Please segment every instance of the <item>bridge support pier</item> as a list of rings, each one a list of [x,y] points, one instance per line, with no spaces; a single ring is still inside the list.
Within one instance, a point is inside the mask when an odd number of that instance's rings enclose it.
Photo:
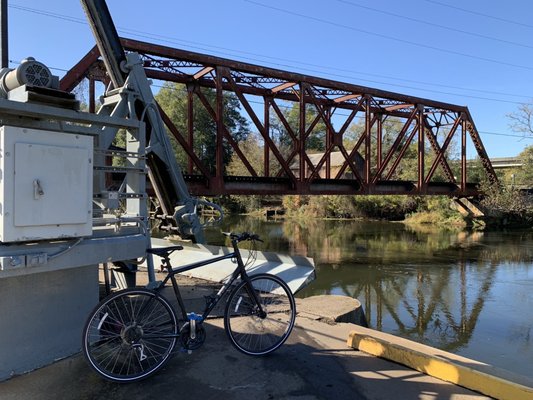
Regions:
[[[454,203],[458,211],[465,217],[476,218],[480,218],[485,216],[484,212],[480,209],[479,205],[466,198],[454,198]]]

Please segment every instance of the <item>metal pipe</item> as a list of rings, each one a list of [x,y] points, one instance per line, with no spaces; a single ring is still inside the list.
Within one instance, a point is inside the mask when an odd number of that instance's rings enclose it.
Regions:
[[[1,0],[0,9],[0,25],[1,23],[0,32],[0,50],[1,68],[9,68],[8,39],[8,0]]]

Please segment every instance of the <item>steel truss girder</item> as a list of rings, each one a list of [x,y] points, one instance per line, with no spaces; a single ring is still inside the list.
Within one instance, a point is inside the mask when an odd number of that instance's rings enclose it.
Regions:
[[[206,110],[217,126],[217,141],[219,148],[215,173],[211,173],[194,153],[194,121],[187,121],[187,132],[182,132],[162,113],[163,119],[172,135],[177,139],[189,158],[186,180],[192,193],[197,195],[238,194],[444,194],[452,196],[463,196],[477,194],[475,186],[467,182],[466,137],[470,137],[488,179],[495,183],[497,179],[478,132],[467,107],[279,70],[128,39],[121,39],[125,51],[138,53],[149,78],[184,84],[188,91],[189,120],[192,115],[193,102]],[[223,122],[223,92],[233,92],[264,142],[263,172],[252,165]],[[97,49],[93,48],[61,81],[62,90],[72,90],[85,76],[92,80],[104,80],[101,74],[95,73],[101,66]],[[248,177],[232,177],[224,175],[220,148],[224,142],[229,144],[248,172]],[[405,159],[408,150],[417,147],[417,178],[410,181],[400,181],[396,178],[398,169]],[[305,145],[319,124],[325,127],[324,150],[317,162],[313,163]],[[270,117],[277,118],[293,145],[285,153],[271,135]],[[281,109],[287,104],[299,107],[299,127],[291,126]],[[344,137],[354,123],[355,118],[361,118],[360,132],[348,149]],[[453,161],[448,155],[453,139],[461,143],[459,166],[453,173]],[[389,120],[401,125],[390,143],[385,143],[384,128]],[[207,88],[216,91],[216,105],[211,105],[199,88]],[[332,157],[340,153],[341,165],[332,166]],[[313,118],[307,122],[308,111],[313,109]],[[261,117],[256,111],[258,107],[264,109]],[[442,173],[439,181],[435,179],[438,170]]]

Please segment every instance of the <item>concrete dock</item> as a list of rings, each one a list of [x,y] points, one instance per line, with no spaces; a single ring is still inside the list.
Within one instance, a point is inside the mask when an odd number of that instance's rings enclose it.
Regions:
[[[326,399],[366,399],[370,400],[401,399],[450,399],[479,400],[491,397],[436,378],[416,370],[353,348],[357,335],[374,333],[351,323],[335,322],[336,317],[326,296],[318,301],[312,298],[298,300],[299,312],[295,329],[286,344],[268,357],[251,357],[240,353],[231,345],[224,332],[222,319],[216,317],[205,322],[207,337],[204,345],[190,354],[178,352],[163,369],[147,380],[131,384],[115,384],[105,380],[92,371],[81,355],[75,355],[35,371],[0,383],[0,400],[95,399],[170,399],[181,398],[222,399],[299,399],[303,400]],[[200,304],[210,285],[188,280],[182,281],[186,302],[194,306]],[[528,389],[529,380],[525,379],[518,385],[521,395],[512,399],[533,399],[533,385]],[[340,310],[337,316],[346,315],[353,303],[354,299],[347,299],[344,307],[339,307],[341,299],[332,297],[333,305]],[[390,334],[377,339],[390,339]]]

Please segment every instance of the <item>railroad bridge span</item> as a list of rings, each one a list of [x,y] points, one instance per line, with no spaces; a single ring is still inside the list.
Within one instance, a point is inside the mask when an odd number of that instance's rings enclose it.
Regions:
[[[497,178],[468,108],[451,104],[310,76],[274,69],[129,39],[121,39],[125,51],[140,53],[147,76],[152,79],[183,84],[187,91],[187,120],[182,129],[159,107],[168,132],[175,138],[187,156],[187,164],[181,167],[191,194],[198,195],[245,194],[377,194],[444,195],[463,197],[478,194],[476,185],[469,181],[471,168],[467,162],[467,152],[472,146],[486,176],[493,183]],[[232,92],[239,101],[241,109],[260,137],[262,148],[261,165],[253,164],[244,147],[234,139],[224,121],[225,95]],[[96,46],[61,79],[61,90],[72,91],[86,78],[89,83],[89,107],[92,112],[96,110],[95,82],[110,83]],[[202,162],[195,145],[194,107],[203,107],[217,128],[213,138],[217,148],[213,169]],[[229,146],[244,167],[245,174],[235,176],[226,173],[222,152],[223,146]],[[288,141],[283,149],[273,132],[272,123],[274,118],[284,130]],[[318,127],[322,130],[320,137],[322,151],[310,150],[308,144]],[[286,107],[298,111],[297,125],[288,121]],[[214,102],[206,97],[206,89],[214,92]],[[410,178],[405,177],[405,169],[410,171]]]

